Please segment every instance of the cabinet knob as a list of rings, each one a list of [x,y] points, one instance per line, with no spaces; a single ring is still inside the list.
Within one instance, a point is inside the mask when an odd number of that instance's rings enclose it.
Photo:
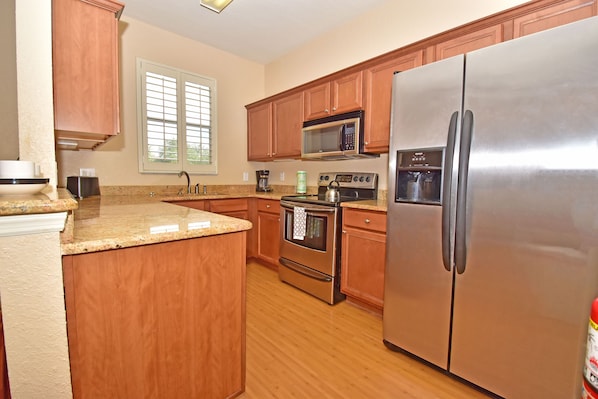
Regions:
[[[335,107],[333,107],[333,111],[336,111],[338,109]]]
[[[370,219],[366,218],[365,221],[366,224],[368,224],[372,221]]]
[[[268,203],[266,206],[266,208],[270,208],[271,207]]]
[[[342,233],[345,234],[347,233],[346,230],[342,230]]]
[[[325,113],[330,113],[329,109],[325,109],[325,111],[324,109]]]
[[[273,151],[272,156],[275,156],[277,154],[274,152]]]

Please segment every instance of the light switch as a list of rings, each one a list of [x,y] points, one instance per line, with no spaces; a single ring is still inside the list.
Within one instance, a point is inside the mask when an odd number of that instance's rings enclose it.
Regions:
[[[249,179],[249,177],[248,172],[243,172],[243,181],[248,181]]]
[[[283,181],[285,181],[285,172],[280,172],[280,179],[281,183]]]

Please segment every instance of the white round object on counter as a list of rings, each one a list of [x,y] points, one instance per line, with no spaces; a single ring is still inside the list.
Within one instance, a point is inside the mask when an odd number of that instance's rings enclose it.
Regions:
[[[0,178],[19,179],[28,179],[35,178],[35,163],[31,161],[4,160],[0,160]]]
[[[46,178],[20,179],[12,179],[0,178],[0,196],[7,195],[17,195],[36,194],[43,190],[47,185],[50,179]]]

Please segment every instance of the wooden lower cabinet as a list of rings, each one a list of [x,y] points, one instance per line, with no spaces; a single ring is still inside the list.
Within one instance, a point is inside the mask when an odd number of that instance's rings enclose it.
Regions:
[[[206,201],[205,210],[208,211],[232,217],[251,221],[251,205],[254,199],[242,198],[235,198],[231,199],[222,199]],[[246,243],[247,253],[246,255],[248,258],[254,256],[255,238],[255,228],[252,228],[247,234]]]
[[[100,252],[63,256],[63,265],[69,350],[74,398],[224,398],[239,395],[245,389],[245,232],[239,232]]]
[[[257,232],[257,249],[256,258],[264,262],[269,266],[278,268],[280,236],[280,202],[276,200],[257,199],[257,219],[255,225]]]
[[[386,244],[386,213],[382,212],[345,208],[343,211],[341,269],[341,291],[347,295],[347,299],[365,307],[381,313],[383,306],[385,258]]]

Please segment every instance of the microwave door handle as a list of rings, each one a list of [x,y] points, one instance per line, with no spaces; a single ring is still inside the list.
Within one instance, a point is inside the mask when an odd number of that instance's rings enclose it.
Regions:
[[[345,127],[344,123],[340,128],[339,131],[339,149],[340,151],[344,151],[344,148],[346,148],[345,128]]]

